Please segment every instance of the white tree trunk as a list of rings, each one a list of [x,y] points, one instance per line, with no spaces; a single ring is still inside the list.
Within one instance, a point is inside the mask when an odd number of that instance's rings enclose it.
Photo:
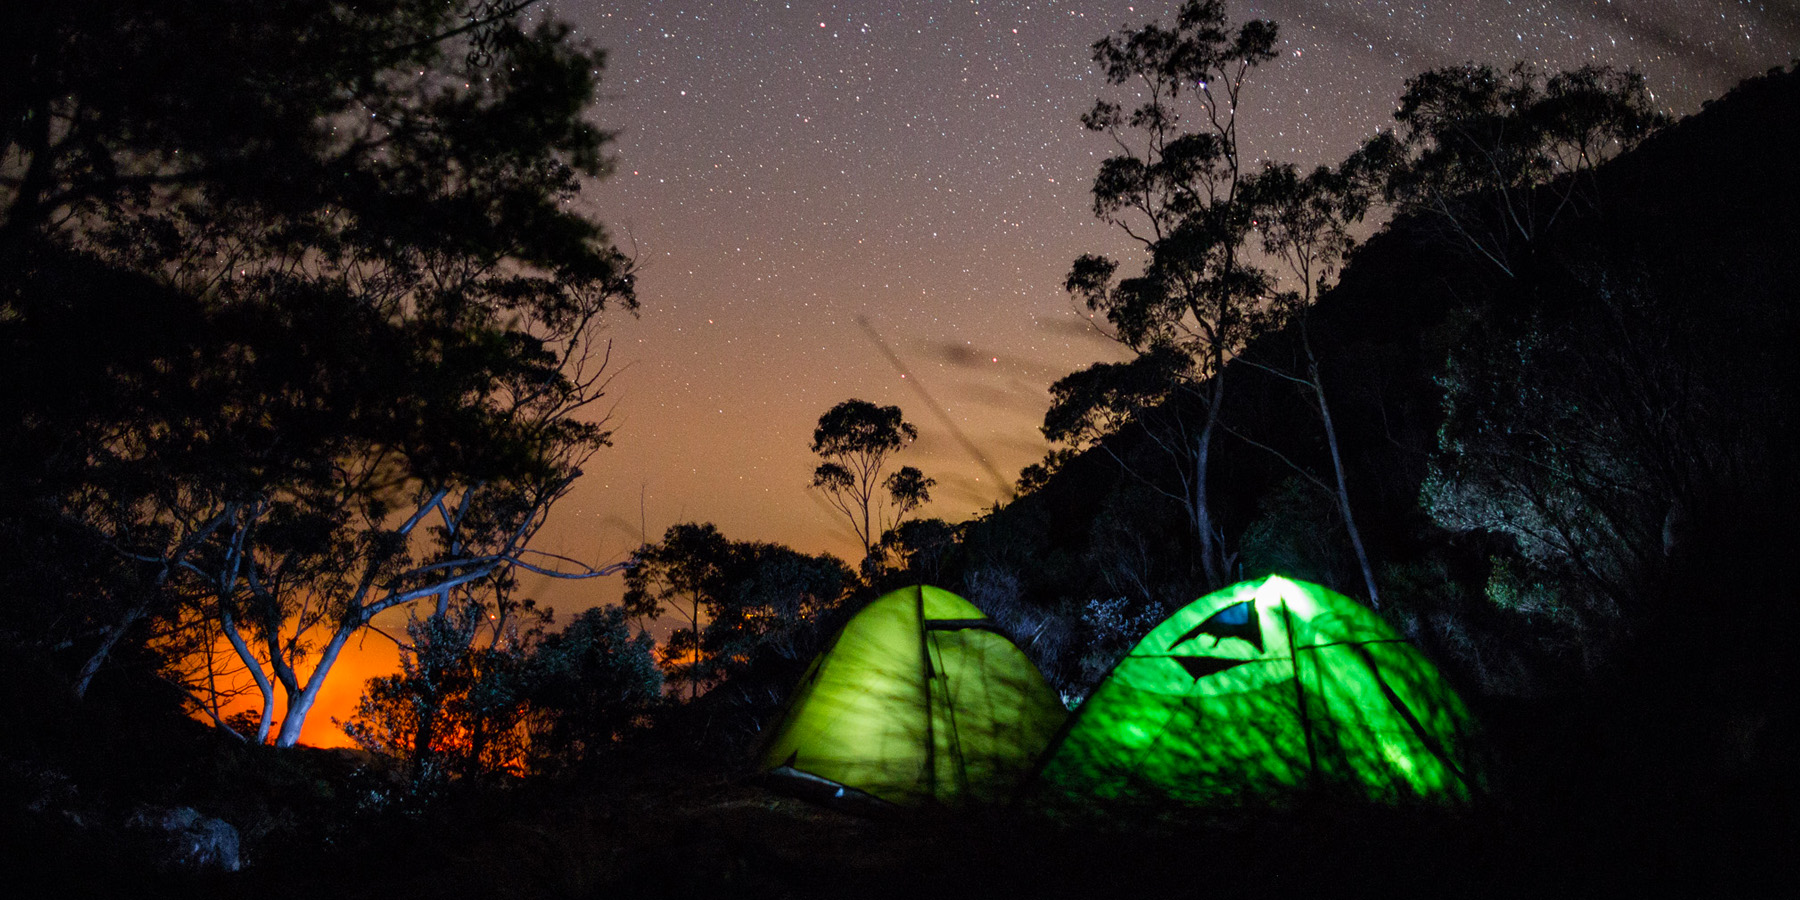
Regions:
[[[251,675],[259,691],[261,702],[259,725],[255,737],[255,744],[266,744],[271,729],[275,698],[272,682],[264,671],[262,661],[256,658],[239,631],[234,618],[229,611],[221,607],[220,614],[221,629],[237,655]]]
[[[293,747],[298,741],[306,718],[317,698],[328,673],[334,664],[351,635],[362,627],[364,620],[359,617],[339,626],[322,652],[303,689],[296,693],[290,691],[286,713],[274,744],[278,747]]]
[[[1204,426],[1196,444],[1193,493],[1195,498],[1193,517],[1200,541],[1203,571],[1209,592],[1224,587],[1230,580],[1229,565],[1223,546],[1222,535],[1211,514],[1208,486],[1210,463],[1210,452],[1222,405],[1223,395],[1223,365],[1216,367],[1212,379],[1212,394]]]
[[[1349,501],[1346,476],[1335,428],[1322,384],[1321,374],[1303,323],[1301,333],[1303,346],[1307,357],[1310,380],[1317,401],[1335,475],[1337,498],[1349,537],[1363,576],[1371,607],[1379,611],[1380,603],[1376,581]]]

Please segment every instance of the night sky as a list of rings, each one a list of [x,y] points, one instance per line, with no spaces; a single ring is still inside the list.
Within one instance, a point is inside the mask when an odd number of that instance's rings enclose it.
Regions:
[[[1113,30],[1171,16],[1176,2],[970,0],[702,2],[547,0],[532,11],[574,23],[579,36],[609,53],[595,120],[616,133],[614,175],[585,191],[581,202],[640,261],[641,318],[614,325],[613,448],[600,451],[541,537],[539,547],[595,562],[616,561],[675,521],[711,521],[734,540],[769,540],[854,561],[858,548],[850,529],[810,489],[810,436],[820,412],[851,396],[902,407],[921,438],[899,457],[940,482],[923,514],[959,521],[1005,497],[1006,485],[1047,450],[1038,430],[1054,379],[1122,351],[1094,332],[1060,288],[1070,262],[1081,253],[1125,248],[1090,212],[1089,180],[1111,144],[1079,128],[1078,117],[1105,88],[1088,63],[1088,45]],[[1464,0],[1415,3],[1278,0],[1229,6],[1230,21],[1267,17],[1280,25],[1281,57],[1253,73],[1238,124],[1249,155],[1309,165],[1336,162],[1390,117],[1406,76],[1468,60],[1504,66],[1521,59],[1551,70],[1603,62],[1644,72],[1660,108],[1681,116],[1745,78],[1800,56],[1800,4],[1732,0]],[[618,597],[617,578],[575,583],[525,582],[531,593],[571,612]],[[376,656],[332,673],[335,690],[353,699]],[[328,707],[308,742],[332,742]]]

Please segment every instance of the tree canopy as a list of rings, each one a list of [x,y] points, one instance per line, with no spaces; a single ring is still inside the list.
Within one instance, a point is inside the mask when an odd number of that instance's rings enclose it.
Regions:
[[[529,538],[608,432],[590,409],[605,388],[602,314],[636,307],[631,266],[596,223],[569,210],[585,179],[605,174],[604,133],[585,118],[603,59],[552,20],[526,30],[513,4],[487,6],[471,21],[463,5],[427,0],[340,3],[183,1],[149,6],[83,1],[37,5],[8,19],[11,51],[0,64],[0,343],[10,349],[3,375],[17,377],[0,439],[22,462],[6,474],[3,533],[15,548],[46,548],[78,578],[19,577],[28,594],[17,640],[81,660],[75,682],[82,690],[122,639],[154,620],[178,676],[191,648],[229,641],[271,705],[271,677],[290,695],[279,741],[291,743],[338,649],[379,610],[433,596],[441,609],[501,569],[522,564],[588,575],[594,569],[530,556]]]
[[[862,545],[865,559],[869,559],[881,535],[930,499],[929,489],[936,483],[915,467],[903,466],[882,478],[890,457],[917,438],[917,428],[905,420],[899,406],[883,406],[853,398],[838,404],[821,415],[810,448],[824,460],[814,470],[813,486],[822,490],[830,503],[846,517]],[[878,489],[887,491],[887,503],[878,500]]]
[[[1072,264],[1064,288],[1091,311],[1103,314],[1117,340],[1138,354],[1142,364],[1098,364],[1059,382],[1043,429],[1053,439],[1091,441],[1130,420],[1149,428],[1179,486],[1173,489],[1201,546],[1199,557],[1205,583],[1214,588],[1225,585],[1231,557],[1209,496],[1210,460],[1225,396],[1225,364],[1265,325],[1267,298],[1275,284],[1249,253],[1255,217],[1250,186],[1255,171],[1240,155],[1237,115],[1250,71],[1274,58],[1278,30],[1271,21],[1251,20],[1231,30],[1220,0],[1189,0],[1178,8],[1173,28],[1154,21],[1101,39],[1092,45],[1092,58],[1110,86],[1131,86],[1139,100],[1133,109],[1101,97],[1081,119],[1084,128],[1110,137],[1118,151],[1102,163],[1093,180],[1093,214],[1142,246],[1143,261],[1139,272],[1121,277],[1119,260],[1086,253]],[[1180,393],[1201,404],[1200,422],[1191,424],[1165,397]],[[1144,466],[1126,465],[1148,483],[1161,485],[1164,479],[1143,476]],[[1153,383],[1157,375],[1169,376],[1163,387]]]
[[[1558,221],[1592,212],[1601,199],[1592,180],[1601,163],[1631,149],[1669,119],[1656,111],[1641,73],[1604,66],[1589,66],[1548,74],[1521,62],[1504,71],[1473,63],[1430,70],[1408,79],[1394,115],[1398,128],[1377,134],[1352,159],[1385,175],[1386,198],[1403,210],[1433,220],[1465,248],[1514,278],[1525,255]]]

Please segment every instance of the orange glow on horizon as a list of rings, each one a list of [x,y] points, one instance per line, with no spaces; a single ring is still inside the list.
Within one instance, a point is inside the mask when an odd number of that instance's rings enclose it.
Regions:
[[[380,636],[365,634],[346,645],[327,677],[302,729],[299,744],[320,749],[356,746],[332,719],[346,719],[353,714],[368,679],[399,673],[398,647]],[[221,706],[226,716],[240,712],[259,713],[260,699],[248,675],[240,674],[233,686],[240,685],[251,690]],[[286,699],[278,684],[275,691],[275,712],[271,735],[278,731],[286,711]],[[210,724],[210,718],[197,710],[193,717]]]

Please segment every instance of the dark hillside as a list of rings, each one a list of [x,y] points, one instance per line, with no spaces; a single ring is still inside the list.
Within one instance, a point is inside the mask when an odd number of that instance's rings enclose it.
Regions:
[[[1800,214],[1800,69],[1756,77],[1596,171],[1592,206],[1545,237],[1518,278],[1507,278],[1423,223],[1396,221],[1366,243],[1311,315],[1311,333],[1340,432],[1353,504],[1383,584],[1385,614],[1436,657],[1483,709],[1524,780],[1541,780],[1548,795],[1582,781],[1581,795],[1656,797],[1699,818],[1732,817],[1754,796],[1795,797],[1794,779],[1777,771],[1782,756],[1800,748],[1790,697],[1800,683],[1781,636],[1791,633],[1800,599],[1784,574],[1796,543],[1800,362]],[[1220,510],[1247,576],[1272,567],[1361,594],[1341,528],[1319,492],[1284,486],[1293,471],[1267,450],[1230,438],[1218,450]],[[1322,433],[1304,395],[1282,379],[1234,362],[1227,419],[1237,431],[1315,473],[1329,472]],[[1087,522],[1095,503],[1092,465],[1065,467],[1032,499],[1049,521]],[[1269,366],[1292,365],[1298,353],[1291,333],[1264,337],[1246,355]],[[1142,509],[1144,527],[1179,536],[1181,520]],[[1540,513],[1566,531],[1544,543],[1529,538]],[[1132,459],[1143,439],[1128,430],[1112,439],[1119,454]],[[1028,597],[1067,608],[1070,583]],[[1110,589],[1089,571],[1082,585],[1095,597]],[[1057,552],[1092,559],[1104,554],[1062,543]]]
[[[1421,535],[1418,494],[1443,416],[1441,379],[1451,352],[1466,347],[1477,327],[1503,329],[1551,311],[1594,265],[1628,267],[1679,308],[1716,311],[1724,322],[1771,339],[1793,327],[1783,301],[1794,295],[1800,255],[1791,252],[1800,233],[1800,169],[1791,160],[1800,139],[1800,72],[1779,72],[1754,79],[1598,171],[1603,208],[1562,228],[1539,254],[1544,259],[1530,279],[1510,283],[1422,222],[1393,222],[1359,248],[1336,286],[1324,295],[1312,314],[1312,334],[1344,441],[1354,501],[1372,521],[1385,556],[1404,559],[1441,536]],[[1293,388],[1244,364],[1233,364],[1226,373],[1236,391],[1230,418],[1235,427],[1316,472],[1325,464],[1316,419]],[[1228,522],[1241,530],[1287,470],[1264,451],[1228,440],[1221,484]],[[1037,495],[1052,520],[1084,521],[1095,507],[1093,465],[1066,466]],[[1247,355],[1277,365],[1294,358],[1292,335],[1276,334],[1259,341]],[[1139,439],[1127,430],[1114,440],[1116,452],[1130,459]],[[1103,453],[1083,456],[1106,464]]]
[[[1796,198],[1800,196],[1800,167],[1795,166],[1794,153],[1800,139],[1800,71],[1778,69],[1745,81],[1720,99],[1706,103],[1702,110],[1668,127],[1628,155],[1607,166],[1602,176],[1618,201],[1618,217],[1626,229],[1652,241],[1658,234],[1668,237],[1668,246],[1682,245],[1719,251],[1762,247],[1794,227]],[[1631,228],[1633,222],[1674,226]],[[1791,266],[1793,254],[1781,254]]]
[[[1786,337],[1796,334],[1794,294],[1800,281],[1800,171],[1790,156],[1800,141],[1800,72],[1777,71],[1752,80],[1596,171],[1593,208],[1558,225],[1517,279],[1507,279],[1430,222],[1393,221],[1361,246],[1310,315],[1310,331],[1342,444],[1350,495],[1396,622],[1439,657],[1454,679],[1479,693],[1531,694],[1582,681],[1592,652],[1485,597],[1493,560],[1515,552],[1515,541],[1500,532],[1444,529],[1420,499],[1445,425],[1445,378],[1454,356],[1484,371],[1487,384],[1502,396],[1528,390],[1499,352],[1536,328],[1567,342],[1560,362],[1540,361],[1531,371],[1548,382],[1582,384],[1620,398],[1639,390],[1705,391],[1715,401],[1685,393],[1659,415],[1673,422],[1643,443],[1700,442],[1656,463],[1662,506],[1637,515],[1654,532],[1670,514],[1678,532],[1701,534],[1696,506],[1718,505],[1718,515],[1752,516],[1743,499],[1779,496],[1786,434],[1794,430],[1792,397],[1777,386],[1800,381]],[[1180,509],[1119,467],[1113,455],[1178,489],[1144,434],[1128,428],[1065,464],[1037,491],[967,526],[964,553],[948,579],[979,598],[976,581],[1002,570],[1016,589],[1013,599],[1068,619],[1096,598],[1124,596],[1142,607],[1171,609],[1199,590]],[[1261,448],[1229,435],[1218,447],[1213,491],[1244,576],[1277,569],[1361,595],[1360,580],[1328,496],[1296,480],[1289,462],[1319,477],[1330,471],[1325,440],[1309,398],[1292,383],[1242,362],[1229,365],[1228,425]],[[1263,365],[1298,372],[1299,349],[1292,331],[1265,336],[1245,356]],[[1738,487],[1687,485],[1694,465]],[[1602,426],[1625,434],[1664,426],[1620,421]],[[1632,295],[1629,324],[1606,297]],[[1653,585],[1669,583],[1662,564],[1641,576]],[[1066,660],[1038,653],[1047,670],[1069,670]],[[1632,631],[1636,620],[1582,628]],[[1074,626],[1071,647],[1087,636]]]

